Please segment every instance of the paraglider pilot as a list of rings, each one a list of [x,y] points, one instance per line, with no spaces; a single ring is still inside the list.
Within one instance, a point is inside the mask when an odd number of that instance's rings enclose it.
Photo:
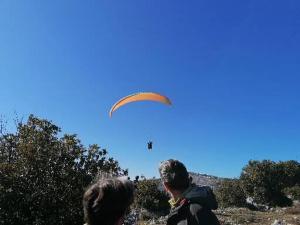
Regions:
[[[150,141],[146,144],[148,145],[148,150],[151,150],[152,148],[152,141]]]

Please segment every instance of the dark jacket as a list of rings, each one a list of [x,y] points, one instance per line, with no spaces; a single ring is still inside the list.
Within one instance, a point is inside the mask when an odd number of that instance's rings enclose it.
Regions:
[[[200,187],[196,186],[191,186],[187,191],[183,193],[183,196],[172,208],[167,221],[167,225],[220,225],[219,221],[215,215],[212,211],[212,209],[217,209],[218,205],[214,195],[211,188],[204,186]]]

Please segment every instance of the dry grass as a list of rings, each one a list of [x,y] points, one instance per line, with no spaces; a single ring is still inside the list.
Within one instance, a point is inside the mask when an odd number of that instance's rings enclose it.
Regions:
[[[253,211],[244,208],[234,209],[217,210],[215,213],[223,225],[236,224],[243,224],[252,225],[256,224],[265,225],[272,225],[275,220],[279,220],[286,224],[296,225],[300,225],[300,205],[292,207],[286,208],[276,208],[270,211],[264,212],[257,211]]]
[[[285,225],[300,225],[300,204],[291,207],[283,208],[275,208],[271,210],[265,212],[259,211],[253,211],[246,208],[234,208],[220,209],[215,211],[215,213],[219,219],[222,225],[272,225],[275,220],[280,220]],[[143,222],[139,221],[138,225],[149,225],[149,221],[147,222]],[[156,225],[161,225],[163,224],[156,223]]]
[[[296,215],[300,216],[300,205],[297,205],[299,206],[287,208],[285,211],[286,211],[286,214]]]

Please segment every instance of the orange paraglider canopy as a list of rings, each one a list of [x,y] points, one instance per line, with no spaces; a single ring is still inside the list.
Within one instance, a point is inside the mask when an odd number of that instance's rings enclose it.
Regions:
[[[167,105],[171,105],[171,101],[165,96],[161,95],[157,93],[149,92],[139,92],[141,93],[136,93],[125,97],[121,99],[113,105],[111,109],[110,108],[109,116],[111,117],[113,112],[115,111],[122,106],[129,103],[139,101],[155,101],[163,103]]]

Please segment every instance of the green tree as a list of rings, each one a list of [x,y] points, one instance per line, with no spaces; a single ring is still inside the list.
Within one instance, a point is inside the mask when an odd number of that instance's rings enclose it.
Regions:
[[[290,160],[288,161],[283,161],[279,162],[276,164],[278,172],[277,172],[280,177],[280,182],[281,180],[280,186],[282,189],[285,188],[292,187],[298,185],[300,185],[300,163],[294,160]]]
[[[169,210],[168,196],[166,192],[159,190],[158,186],[159,182],[158,180],[152,179],[146,180],[148,179],[143,179],[145,180],[138,181],[137,184],[137,188],[135,202],[135,207],[140,208],[144,208],[152,212],[160,212],[167,213]]]
[[[262,161],[249,161],[248,165],[243,168],[242,173],[240,178],[242,183],[243,188],[247,195],[253,198],[255,202],[274,206],[278,205],[279,206],[287,205],[291,203],[285,195],[283,190],[288,187],[294,186],[295,184],[299,183],[299,168],[300,164],[295,161],[291,161],[281,162],[277,163],[269,160],[264,160]]]
[[[293,200],[298,200],[299,202],[300,198],[300,185],[295,185],[297,186],[290,187],[285,189],[284,191],[286,195],[291,196]]]
[[[100,171],[105,171],[117,175],[127,174],[127,171],[120,168],[118,162],[112,158],[107,158],[107,150],[101,149],[96,145],[91,145],[87,148],[82,145],[76,135],[66,135],[59,136],[61,129],[49,121],[38,118],[30,115],[26,124],[18,123],[16,134],[0,134],[0,190],[1,194],[0,199],[0,224],[34,224],[38,225],[43,224],[82,224],[83,220],[82,205],[81,205],[84,188],[88,186]]]
[[[222,181],[220,185],[215,192],[218,202],[221,207],[231,207],[235,206],[238,207],[242,207],[246,206],[246,196],[242,188],[239,180],[237,179],[227,179]]]

